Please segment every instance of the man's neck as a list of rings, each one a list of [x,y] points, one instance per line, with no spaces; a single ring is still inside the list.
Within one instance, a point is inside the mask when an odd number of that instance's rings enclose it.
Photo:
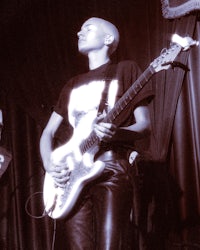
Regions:
[[[109,56],[107,54],[101,53],[90,53],[89,55],[88,53],[89,65],[89,69],[92,70],[93,70],[109,62],[110,60]]]

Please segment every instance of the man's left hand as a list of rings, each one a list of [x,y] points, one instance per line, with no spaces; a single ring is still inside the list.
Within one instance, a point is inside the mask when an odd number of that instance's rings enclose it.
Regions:
[[[94,130],[96,134],[99,138],[102,141],[107,142],[111,141],[116,133],[117,129],[117,126],[113,124],[109,123],[100,122],[100,123],[95,124],[94,126]]]

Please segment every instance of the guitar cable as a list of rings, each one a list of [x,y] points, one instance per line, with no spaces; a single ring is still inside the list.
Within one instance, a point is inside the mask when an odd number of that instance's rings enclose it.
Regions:
[[[36,192],[29,196],[25,204],[25,210],[26,212],[31,218],[38,219],[45,217],[46,215],[45,208],[43,211],[42,215],[33,215],[29,212],[28,207],[28,205],[30,201],[33,197],[34,196],[38,195],[39,194],[43,194],[43,192],[39,191],[41,192]]]
[[[41,215],[34,215],[29,212],[28,206],[30,201],[34,196],[43,194],[43,192],[39,191],[37,192],[36,192],[29,196],[25,204],[25,210],[26,212],[31,218],[38,219],[44,218],[47,214],[45,210],[45,208],[43,211]],[[57,226],[56,221],[57,220],[53,219],[53,234],[52,239],[51,250],[54,250],[55,247],[56,233]]]

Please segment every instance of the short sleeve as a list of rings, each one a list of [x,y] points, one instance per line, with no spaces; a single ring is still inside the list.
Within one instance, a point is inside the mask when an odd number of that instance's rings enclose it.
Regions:
[[[68,111],[69,97],[71,92],[72,86],[72,81],[69,81],[69,82],[65,84],[61,91],[57,102],[55,108],[54,106],[54,111],[60,115],[65,119],[67,119],[68,115]]]

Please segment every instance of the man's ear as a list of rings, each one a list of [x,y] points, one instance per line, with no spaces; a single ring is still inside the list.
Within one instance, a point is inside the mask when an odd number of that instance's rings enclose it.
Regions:
[[[108,46],[112,44],[114,41],[114,36],[109,34],[106,34],[104,43],[106,44],[104,45],[108,45]]]

